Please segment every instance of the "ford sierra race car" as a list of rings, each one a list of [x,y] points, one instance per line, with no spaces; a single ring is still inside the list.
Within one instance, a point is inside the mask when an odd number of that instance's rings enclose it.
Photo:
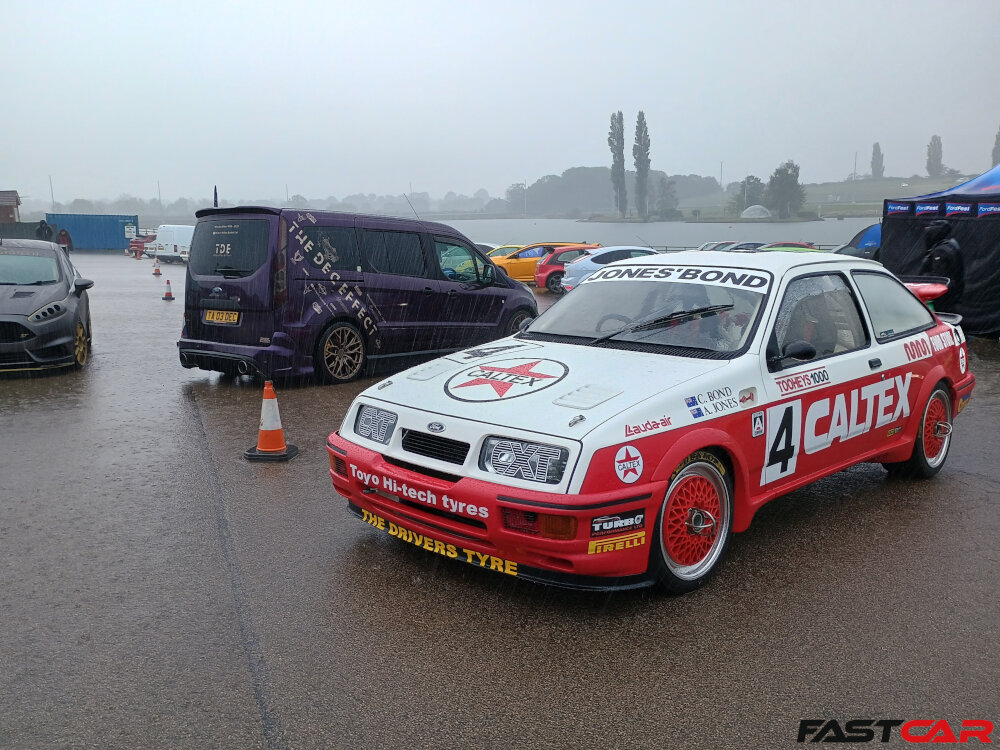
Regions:
[[[572,588],[609,589],[653,585],[678,594],[698,588],[718,568],[732,534],[747,529],[757,509],[770,500],[859,462],[879,462],[891,473],[929,479],[943,467],[951,444],[953,419],[969,401],[975,383],[959,318],[933,312],[878,262],[824,253],[733,254],[708,251],[634,258],[607,265],[515,335],[393,375],[361,393],[328,443],[331,481],[352,512],[382,532],[431,552],[508,575]]]

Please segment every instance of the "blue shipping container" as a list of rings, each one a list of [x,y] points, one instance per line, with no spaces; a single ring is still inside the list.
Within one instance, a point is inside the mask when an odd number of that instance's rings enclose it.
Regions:
[[[61,214],[46,213],[46,222],[67,230],[71,238],[74,250],[125,250],[129,244],[129,232],[134,237],[139,225],[137,215],[107,215]]]

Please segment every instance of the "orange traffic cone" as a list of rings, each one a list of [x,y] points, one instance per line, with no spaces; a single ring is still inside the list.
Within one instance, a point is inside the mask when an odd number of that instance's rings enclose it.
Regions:
[[[153,276],[160,276],[161,272],[158,260],[158,256],[154,261]]]
[[[299,454],[298,446],[286,445],[281,425],[277,399],[271,381],[265,381],[260,421],[258,442],[256,446],[245,451],[244,455],[248,460],[257,461],[287,461]]]
[[[166,282],[166,289],[165,294],[162,298],[162,300],[169,301],[173,301],[174,299],[172,293],[169,278]]]

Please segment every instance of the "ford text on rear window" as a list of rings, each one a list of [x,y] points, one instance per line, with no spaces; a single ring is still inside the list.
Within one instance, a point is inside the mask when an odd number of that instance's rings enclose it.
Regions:
[[[219,276],[238,278],[251,275],[267,260],[269,243],[269,222],[265,219],[245,219],[221,218],[216,220],[201,220],[196,226],[190,250],[189,266],[192,272],[198,275]]]

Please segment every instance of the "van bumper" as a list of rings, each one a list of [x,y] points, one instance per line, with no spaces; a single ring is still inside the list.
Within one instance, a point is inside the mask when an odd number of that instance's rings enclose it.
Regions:
[[[277,333],[272,338],[272,344],[266,347],[226,344],[217,342],[182,338],[177,343],[180,362],[183,367],[238,374],[259,374],[265,378],[284,377],[310,374],[313,370],[312,366],[296,366],[294,342],[287,334]]]

